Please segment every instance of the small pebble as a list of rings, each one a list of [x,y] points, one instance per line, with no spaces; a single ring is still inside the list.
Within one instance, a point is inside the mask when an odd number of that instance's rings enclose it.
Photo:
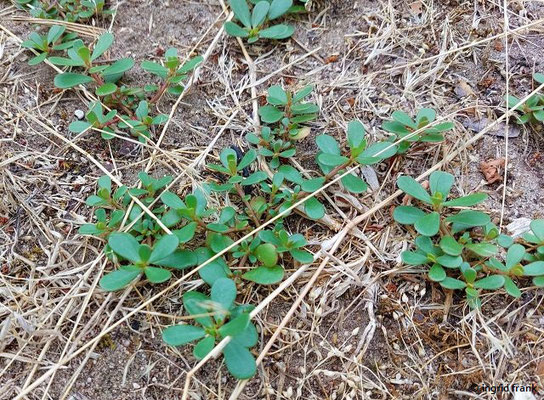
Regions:
[[[75,110],[74,114],[77,119],[82,120],[84,118],[85,114],[83,111],[78,109],[79,110]]]

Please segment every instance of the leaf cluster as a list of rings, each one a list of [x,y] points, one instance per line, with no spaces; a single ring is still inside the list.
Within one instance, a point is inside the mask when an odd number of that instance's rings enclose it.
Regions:
[[[538,124],[544,122],[544,95],[537,93],[528,98],[525,102],[518,105],[520,103],[520,99],[512,95],[508,95],[507,101],[508,107],[519,112],[516,116],[516,122],[519,124],[524,124],[528,123],[533,124]],[[544,74],[540,73],[535,73],[532,78],[539,84],[544,84]]]
[[[53,26],[45,37],[33,32],[27,41],[23,42],[23,46],[38,51],[39,55],[31,60],[30,64],[36,64],[46,59],[56,65],[70,68],[69,72],[59,73],[54,79],[55,87],[62,89],[67,89],[82,85],[92,85],[100,101],[90,102],[84,121],[74,121],[69,126],[69,130],[75,133],[80,133],[92,129],[99,131],[103,139],[112,139],[115,133],[123,136],[127,132],[142,142],[146,142],[152,135],[154,127],[165,123],[169,118],[164,114],[156,113],[154,105],[158,102],[164,93],[179,95],[184,91],[183,83],[202,60],[202,57],[195,57],[182,65],[175,48],[168,49],[165,53],[163,63],[143,61],[140,67],[160,79],[160,84],[148,84],[141,87],[131,87],[122,82],[123,75],[134,67],[133,58],[123,58],[112,62],[102,59],[114,42],[114,36],[108,32],[101,35],[95,43],[88,46],[73,34],[63,35],[65,29],[61,26]],[[53,55],[53,51],[62,51],[64,56]],[[103,105],[109,108],[105,111]]]
[[[293,5],[292,0],[271,0],[251,1],[252,5],[251,10],[249,3],[245,0],[230,0],[230,6],[241,26],[234,22],[229,21],[224,24],[225,31],[231,36],[243,38],[247,38],[248,43],[253,43],[261,39],[284,39],[290,37],[294,32],[294,27],[284,24],[274,24],[272,22],[290,11]]]
[[[413,143],[420,142],[427,142],[434,143],[444,141],[443,133],[453,129],[454,126],[452,122],[444,122],[427,127],[434,122],[436,118],[436,111],[429,108],[424,108],[418,111],[415,118],[400,110],[394,111],[391,116],[392,120],[384,121],[381,128],[392,134],[391,139],[392,142],[400,141],[398,144],[398,154],[405,154]]]
[[[84,22],[89,20],[94,17],[105,16],[109,16],[114,14],[115,10],[107,8],[105,0],[59,0],[55,1],[39,0],[14,0],[17,7],[26,11],[32,16],[37,18],[62,20],[70,22]]]
[[[452,174],[436,170],[429,176],[429,191],[412,178],[405,176],[398,178],[397,185],[401,190],[419,202],[421,206],[402,205],[395,208],[393,216],[396,222],[405,225],[413,226],[418,235],[415,239],[415,251],[404,251],[401,255],[403,262],[410,265],[430,265],[428,275],[430,280],[438,283],[446,289],[464,290],[469,303],[473,308],[481,305],[480,294],[482,290],[497,290],[502,288],[513,297],[521,297],[517,282],[525,277],[534,277],[533,283],[538,286],[544,285],[544,263],[541,259],[544,248],[540,249],[539,243],[544,243],[544,220],[536,220],[531,223],[532,232],[525,234],[521,243],[515,243],[511,237],[500,233],[497,227],[492,223],[488,214],[470,208],[486,200],[487,194],[477,193],[447,200],[455,180]],[[450,212],[459,208],[463,208],[455,214]],[[505,252],[504,261],[500,261],[501,255]]]
[[[219,278],[213,284],[209,295],[196,291],[188,291],[183,294],[183,305],[186,312],[192,317],[197,325],[181,324],[168,327],[162,332],[163,340],[171,346],[181,346],[199,340],[192,351],[196,359],[202,359],[212,350],[217,342],[227,337],[231,337],[230,341],[223,350],[223,354],[227,368],[232,375],[239,379],[246,379],[252,377],[256,371],[256,365],[254,357],[249,349],[257,344],[258,340],[257,329],[250,320],[249,314],[255,307],[251,305],[236,305],[235,300],[237,296],[236,282],[227,278]]]

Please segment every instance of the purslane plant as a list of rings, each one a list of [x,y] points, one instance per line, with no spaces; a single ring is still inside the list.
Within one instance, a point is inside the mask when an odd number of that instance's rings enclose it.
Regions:
[[[18,7],[27,11],[34,17],[48,19],[58,19],[70,22],[82,22],[101,15],[106,16],[112,15],[116,11],[106,8],[106,0],[59,0],[55,1],[35,0],[15,0],[15,3]]]
[[[508,107],[521,113],[521,115],[515,115],[516,122],[520,124],[532,123],[530,124],[542,123],[544,120],[544,94],[536,93],[531,96],[523,103],[515,107],[520,101],[520,99],[512,95],[508,95],[507,101]],[[544,84],[544,74],[540,73],[535,73],[532,78],[539,84]]]
[[[532,248],[516,243],[508,236],[500,234],[496,226],[492,224],[488,215],[480,211],[466,209],[482,202],[487,198],[487,194],[477,193],[448,200],[454,181],[453,175],[440,171],[431,173],[429,180],[430,193],[421,185],[411,177],[403,176],[398,179],[397,184],[400,189],[421,203],[423,206],[399,206],[395,208],[393,217],[399,223],[413,226],[418,235],[415,239],[415,251],[406,251],[401,254],[403,262],[410,265],[430,265],[428,275],[430,280],[437,282],[446,289],[464,290],[469,304],[473,307],[481,306],[480,294],[482,290],[497,290],[504,287],[505,291],[515,297],[519,297],[521,293],[516,283],[518,279],[529,276],[534,277],[533,284],[540,286],[544,284],[544,261],[532,261]],[[544,239],[544,228],[538,219],[531,225]],[[499,261],[500,248],[508,248],[504,262]],[[535,241],[541,240],[539,236],[527,233],[525,238]],[[451,214],[450,209],[464,208],[455,214]]]
[[[307,86],[294,93],[284,90],[281,86],[275,85],[268,88],[267,105],[259,108],[259,114],[263,122],[268,125],[262,127],[260,134],[252,133],[246,135],[246,140],[252,144],[259,146],[259,154],[269,159],[270,168],[276,169],[283,162],[279,159],[288,159],[296,154],[295,142],[305,138],[310,133],[310,127],[302,125],[316,119],[319,108],[315,103],[304,101],[312,92],[313,86]]]
[[[169,177],[154,178],[145,173],[139,173],[139,187],[113,189],[110,178],[103,177],[98,180],[98,192],[87,199],[87,205],[95,207],[96,223],[82,225],[80,233],[96,236],[106,243],[105,252],[116,268],[102,277],[99,285],[106,290],[119,290],[142,280],[154,284],[166,282],[176,271],[204,263],[250,232],[318,189],[347,169],[358,164],[375,164],[395,154],[397,148],[387,141],[368,145],[363,124],[354,120],[348,124],[345,147],[329,135],[320,135],[315,140],[320,150],[316,161],[323,174],[304,179],[299,171],[289,164],[289,157],[281,157],[276,165],[269,161],[268,170],[274,170],[272,177],[258,167],[257,156],[268,144],[255,135],[257,148],[251,148],[244,152],[237,148],[225,148],[219,153],[219,163],[207,165],[212,175],[198,189],[180,194],[164,189],[173,179]],[[196,358],[203,358],[218,340],[230,335],[233,339],[223,352],[229,371],[238,378],[246,378],[255,373],[255,362],[249,350],[256,342],[256,332],[248,317],[249,306],[235,304],[236,290],[249,284],[270,285],[277,284],[284,278],[286,268],[295,268],[301,263],[312,263],[314,255],[305,249],[308,243],[302,234],[288,231],[284,223],[286,215],[252,237],[244,240],[198,271],[199,276],[211,289],[211,296],[194,292],[184,295],[184,308],[203,327],[184,325],[169,328],[164,331],[164,339],[168,344],[179,345],[199,339],[194,351]],[[266,126],[293,146],[306,128],[304,123],[314,118],[318,110],[315,104],[301,101],[310,93],[311,87],[290,94],[278,86],[269,90],[269,103],[282,115]],[[311,219],[318,220],[325,215],[325,207],[318,198],[310,197],[299,210]],[[357,175],[349,175],[341,180],[341,189],[359,193],[366,191],[367,184]],[[209,198],[219,194],[226,205],[219,209],[212,206]],[[131,196],[138,198],[153,214],[143,213],[137,203],[129,207]],[[228,290],[232,299],[218,307],[217,295]],[[171,230],[172,235],[166,235],[160,224]],[[210,314],[204,323],[200,318],[201,313]],[[142,112],[139,121],[146,119]]]
[[[292,6],[292,0],[276,0],[268,1],[264,0],[255,2],[251,10],[246,0],[230,0],[230,6],[236,18],[242,25],[229,21],[224,24],[225,31],[230,35],[236,37],[247,38],[248,43],[253,43],[260,39],[284,39],[290,37],[294,33],[294,29],[291,25],[279,24],[271,25],[270,22],[280,17],[288,12]]]
[[[41,35],[36,32],[32,32],[27,40],[21,43],[21,46],[27,48],[36,50],[39,54],[35,57],[28,61],[28,65],[35,65],[42,62],[54,51],[65,50],[72,47],[77,38],[77,34],[71,33],[64,35],[65,27],[60,25],[53,25],[48,31],[47,35]]]
[[[249,349],[258,343],[258,334],[256,328],[249,318],[249,314],[255,306],[247,305],[235,305],[237,294],[236,284],[233,280],[226,278],[219,278],[212,284],[209,297],[200,292],[192,291],[183,294],[183,305],[185,310],[194,317],[194,321],[199,325],[181,324],[166,328],[163,332],[163,339],[168,345],[179,346],[198,340],[193,351],[195,358],[202,359],[211,351],[217,342],[231,335],[231,340],[223,350],[223,354],[227,368],[232,375],[239,379],[246,379],[252,377],[256,371],[255,359]]]
[[[405,154],[412,144],[418,142],[429,142],[434,143],[444,141],[443,133],[453,129],[454,124],[448,121],[436,124],[427,128],[426,127],[434,122],[436,118],[436,114],[435,110],[428,108],[424,108],[418,111],[415,120],[406,113],[402,111],[394,111],[391,116],[392,120],[383,122],[382,129],[393,134],[390,141],[394,142],[401,141],[398,145],[398,154]],[[417,131],[421,131],[418,134],[412,134]]]
[[[160,78],[159,84],[148,84],[141,87],[130,87],[122,82],[122,76],[134,66],[134,59],[124,58],[111,62],[101,59],[113,44],[114,38],[110,32],[103,33],[92,46],[85,45],[83,41],[74,37],[69,34],[60,39],[64,31],[64,27],[53,26],[47,36],[41,36],[36,33],[31,34],[29,39],[21,45],[36,50],[41,53],[30,62],[35,65],[47,58],[52,64],[68,67],[73,71],[60,73],[54,79],[55,86],[62,89],[68,89],[79,85],[92,86],[100,101],[91,102],[84,121],[74,121],[69,126],[69,130],[75,133],[81,133],[91,128],[100,131],[103,139],[112,139],[115,133],[122,134],[127,132],[143,143],[152,136],[153,127],[163,124],[169,119],[165,114],[155,114],[155,105],[165,93],[180,95],[184,89],[183,83],[187,78],[189,73],[202,61],[202,57],[195,57],[182,65],[175,48],[171,48],[165,52],[163,65],[152,61],[143,61],[140,68]],[[52,55],[53,51],[64,51],[66,56]],[[103,104],[111,109],[104,110]]]

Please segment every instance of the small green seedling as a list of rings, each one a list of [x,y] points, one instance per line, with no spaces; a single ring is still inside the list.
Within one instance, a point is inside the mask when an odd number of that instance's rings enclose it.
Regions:
[[[130,58],[126,58],[120,59],[111,64],[102,64],[94,65],[94,62],[108,50],[113,43],[114,39],[112,33],[106,32],[99,37],[92,49],[84,45],[83,40],[78,40],[74,41],[73,46],[67,50],[68,57],[50,57],[49,59],[54,65],[84,68],[84,73],[62,73],[56,76],[54,80],[55,86],[62,89],[71,88],[80,85],[84,85],[93,82],[97,83],[99,94],[100,91],[111,92],[112,88],[116,89],[115,82],[119,80],[125,72],[131,69],[135,62]]]
[[[248,43],[253,43],[260,39],[284,39],[290,37],[294,33],[294,29],[291,25],[279,24],[268,26],[270,22],[280,17],[288,12],[292,5],[292,0],[272,0],[271,2],[264,0],[255,3],[251,11],[249,6],[246,0],[230,0],[230,6],[236,18],[243,26],[241,26],[233,22],[229,21],[224,24],[225,31],[230,35],[236,37],[247,38]]]
[[[281,86],[272,86],[268,89],[267,104],[258,110],[263,122],[270,125],[262,128],[260,134],[250,133],[246,135],[246,140],[252,144],[259,146],[259,154],[270,159],[269,164],[272,169],[276,169],[283,163],[282,158],[286,161],[296,154],[295,143],[307,137],[310,132],[310,128],[302,124],[315,120],[320,109],[316,104],[302,101],[313,91],[313,86],[307,86],[295,93],[286,92]]]
[[[171,272],[167,269],[160,267],[168,267],[176,269],[184,269],[196,265],[197,259],[193,252],[186,250],[178,250],[179,240],[175,235],[166,235],[157,240],[153,248],[146,244],[140,244],[133,236],[128,233],[124,233],[117,232],[109,235],[108,244],[120,261],[128,261],[129,265],[123,265],[118,269],[105,275],[100,281],[100,285],[104,290],[113,291],[122,289],[128,285],[143,273],[150,283],[161,283],[171,279]]]
[[[255,307],[248,305],[235,305],[237,293],[235,282],[227,278],[220,278],[215,281],[211,288],[211,293],[209,297],[202,293],[195,291],[184,292],[183,299],[184,308],[199,326],[186,324],[182,324],[169,327],[164,330],[162,335],[165,342],[172,346],[180,346],[198,340],[193,350],[194,356],[198,359],[202,359],[208,355],[218,341],[230,336],[231,340],[223,350],[223,354],[227,368],[232,375],[239,379],[248,379],[256,373],[256,363],[254,357],[249,349],[258,343],[258,334],[255,326],[250,320],[249,312]]]
[[[71,33],[64,35],[65,27],[60,25],[53,25],[48,31],[47,35],[41,35],[35,32],[30,33],[28,40],[24,41],[21,45],[23,47],[36,50],[39,54],[28,62],[29,65],[36,65],[44,61],[49,56],[52,51],[59,50],[64,50],[72,47],[77,38],[77,34]]]
[[[159,77],[164,81],[160,87],[150,87],[158,92],[150,99],[150,103],[156,103],[165,91],[178,97],[183,92],[184,88],[181,83],[187,78],[187,74],[192,71],[202,62],[203,59],[200,55],[191,59],[186,63],[182,65],[178,56],[177,49],[171,48],[165,52],[164,59],[164,65],[155,62],[147,61],[142,61],[141,68],[150,73]],[[148,90],[151,88],[145,88]]]
[[[453,122],[443,122],[427,128],[424,128],[433,123],[436,118],[436,112],[432,109],[424,108],[419,110],[414,120],[406,113],[402,111],[398,111],[392,112],[392,121],[386,121],[382,124],[382,128],[394,135],[391,139],[392,143],[400,140],[398,147],[398,154],[405,154],[410,147],[415,142],[430,142],[434,143],[444,141],[443,133],[454,128]],[[419,131],[416,135],[413,133]]]
[[[149,103],[143,99],[139,104],[135,111],[135,116],[137,119],[130,120],[127,115],[123,120],[118,123],[118,128],[125,129],[129,129],[132,135],[138,138],[140,141],[145,143],[147,139],[151,137],[151,127],[164,124],[168,120],[168,116],[165,114],[159,114],[154,117],[149,115]]]
[[[56,88],[67,89],[82,85],[95,85],[95,94],[101,99],[90,103],[85,121],[74,121],[69,126],[70,132],[81,133],[91,128],[100,132],[103,139],[112,139],[115,133],[122,135],[127,130],[140,141],[145,143],[152,135],[154,127],[165,123],[169,118],[164,114],[155,114],[154,106],[165,93],[180,95],[184,89],[183,81],[187,79],[189,72],[195,69],[202,60],[202,57],[194,57],[182,66],[175,48],[168,49],[165,54],[164,65],[149,61],[142,62],[141,68],[161,78],[162,82],[160,85],[151,84],[140,87],[128,87],[121,82],[123,75],[135,65],[132,58],[123,58],[111,63],[101,59],[113,44],[114,38],[110,32],[103,33],[92,46],[86,46],[83,41],[70,34],[62,36],[65,28],[61,26],[53,26],[46,37],[33,32],[23,46],[36,50],[41,53],[31,60],[30,64],[36,64],[46,59],[56,65],[74,68],[76,72],[72,71],[59,74],[53,79]],[[64,51],[66,56],[51,55],[52,51]],[[103,104],[110,109],[105,115]]]
[[[117,110],[111,110],[104,114],[104,110],[100,102],[96,101],[97,102],[90,102],[89,109],[85,116],[86,121],[74,121],[69,126],[69,131],[76,133],[81,133],[90,129],[93,128],[100,131],[103,139],[109,140],[114,138],[114,130],[112,127],[117,120]]]
[[[520,99],[510,94],[507,99],[508,107],[521,113],[521,115],[516,115],[516,123],[523,124],[529,123],[534,124],[544,122],[544,95],[537,93],[528,98],[525,102],[518,105],[520,103]],[[544,84],[544,74],[539,73],[535,73],[532,78],[539,84]]]
[[[94,17],[103,15],[106,16],[114,14],[115,10],[106,8],[105,0],[59,0],[54,2],[42,0],[14,0],[18,7],[27,11],[34,17],[48,19],[58,19],[70,22],[79,22],[86,21]]]
[[[317,163],[323,172],[327,177],[344,173],[345,170],[357,164],[364,165],[370,165],[375,164],[395,155],[398,147],[388,142],[378,142],[368,145],[365,135],[365,130],[363,125],[358,121],[352,121],[348,123],[347,136],[347,140],[348,150],[347,154],[343,154],[340,144],[331,136],[325,134],[321,135],[316,138],[316,143],[320,151],[317,155],[316,159]],[[369,186],[360,178],[352,173],[345,176],[341,179],[342,186],[347,190],[353,193],[362,193],[366,191]]]

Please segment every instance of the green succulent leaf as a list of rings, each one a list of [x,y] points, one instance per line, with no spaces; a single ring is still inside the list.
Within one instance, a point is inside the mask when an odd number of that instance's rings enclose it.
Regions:
[[[134,60],[130,58],[125,58],[116,61],[102,72],[102,73],[106,79],[110,78],[119,74],[121,74],[131,69],[134,65]]]
[[[248,313],[243,313],[238,316],[219,328],[219,332],[222,337],[233,336],[240,334],[245,330],[249,323],[250,318]]]
[[[484,193],[475,193],[469,195],[454,199],[444,202],[443,205],[447,207],[468,207],[473,206],[480,203],[488,198],[488,195]]]
[[[269,11],[270,7],[270,3],[267,3],[269,2],[262,0],[264,1],[259,1],[254,7],[252,11],[251,20],[251,24],[253,28],[256,28],[260,26],[265,20]]]
[[[108,291],[116,291],[121,289],[127,286],[135,279],[141,274],[141,270],[137,269],[127,269],[121,268],[105,275],[101,278],[99,284],[102,289]]]
[[[447,198],[450,192],[452,186],[454,182],[454,177],[452,174],[441,171],[435,171],[430,175],[429,182],[430,190],[432,195],[435,195],[435,193],[440,193],[443,199]]]
[[[521,296],[521,291],[510,277],[504,276],[504,288],[507,293],[516,298],[522,297]]]
[[[79,85],[88,83],[93,82],[93,78],[89,76],[75,73],[64,73],[57,75],[54,79],[54,83],[56,87],[63,89],[71,88]]]
[[[236,379],[248,379],[255,375],[256,371],[256,363],[254,358],[250,351],[245,347],[234,341],[229,342],[222,351],[225,358],[225,362],[228,370]]]
[[[94,47],[92,54],[90,58],[93,61],[99,57],[109,49],[113,43],[114,39],[114,35],[109,32],[106,32],[100,36]]]
[[[169,345],[174,346],[179,346],[202,338],[206,335],[205,330],[199,327],[186,324],[177,325],[166,328],[163,332],[162,335],[163,340]]]
[[[68,127],[71,132],[77,133],[81,133],[93,126],[89,123],[85,121],[74,121],[70,123],[69,127]]]
[[[340,148],[338,143],[332,136],[328,135],[320,135],[316,137],[316,143],[320,150],[325,153],[336,155],[340,155],[341,153]]]
[[[302,183],[301,188],[304,191],[309,192],[313,192],[319,189],[323,186],[325,179],[324,177],[318,177],[320,178],[315,178],[307,180],[306,180]]]
[[[420,218],[414,223],[414,227],[421,235],[428,236],[433,236],[437,234],[439,230],[440,224],[440,215],[436,212],[432,212]]]
[[[162,268],[152,267],[145,267],[144,272],[148,280],[153,283],[161,283],[167,281],[171,278],[171,272],[167,270]]]
[[[366,165],[370,165],[378,163],[387,158],[394,156],[397,153],[398,147],[389,142],[376,142],[367,148],[357,157],[357,161],[361,164]]]
[[[168,76],[169,70],[169,69],[157,63],[149,61],[143,61],[141,64],[141,68],[148,72],[158,76],[164,79]]]
[[[220,304],[224,310],[229,310],[233,305],[236,298],[237,293],[236,289],[236,285],[233,280],[226,278],[218,278],[214,283],[211,290],[211,300]]]
[[[391,117],[396,121],[400,123],[413,129],[417,129],[417,125],[408,114],[402,111],[398,110],[392,113]]]
[[[131,235],[127,233],[122,233],[116,232],[109,235],[108,243],[112,250],[117,254],[133,262],[139,262],[140,260],[139,248],[140,246],[137,240]]]
[[[457,256],[461,254],[464,246],[457,242],[457,240],[451,236],[443,236],[440,242],[440,247],[444,252],[445,253],[453,256]]]
[[[294,259],[304,264],[310,264],[314,261],[313,259],[313,255],[310,253],[306,251],[297,249],[293,249],[289,251],[289,252]]]
[[[533,233],[539,240],[539,241],[544,243],[544,219],[536,219],[538,220],[534,220],[530,223],[530,227]]]
[[[280,266],[277,265],[272,267],[261,266],[251,270],[242,275],[243,278],[250,281],[263,285],[270,285],[275,284],[279,282],[283,279],[284,273],[284,269]]]
[[[268,15],[269,20],[273,20],[281,16],[287,12],[289,11],[289,10],[292,6],[292,0],[272,0],[271,4],[270,5],[270,9]]]
[[[505,281],[503,276],[501,275],[492,275],[476,281],[475,280],[474,287],[476,288],[488,290],[495,290],[501,288],[504,284]]]
[[[443,266],[447,267],[448,268],[457,268],[461,265],[463,261],[462,257],[459,256],[443,255],[436,258],[436,261]]]
[[[230,21],[226,21],[228,22],[225,22],[224,27],[225,31],[230,35],[234,37],[238,37],[245,38],[249,37],[249,32],[241,27],[235,23]]]
[[[440,285],[445,288],[447,289],[456,290],[463,289],[466,287],[466,283],[460,280],[454,278],[448,277],[444,278],[441,282],[440,280]]]
[[[196,358],[200,360],[204,358],[214,347],[215,343],[215,338],[212,336],[206,336],[197,343],[193,350],[193,354]]]
[[[416,252],[409,251],[405,251],[401,253],[401,258],[403,262],[409,265],[416,265],[414,266],[426,264],[429,261],[426,255]]]
[[[524,275],[527,276],[535,276],[544,275],[544,261],[535,261],[523,267]]]
[[[344,176],[341,180],[342,184],[348,191],[356,194],[365,192],[369,188],[365,181],[351,173]]]
[[[544,276],[540,276],[533,278],[533,284],[538,287],[544,287]]]
[[[487,243],[470,243],[472,244],[467,244],[465,247],[469,250],[480,256],[485,257],[490,257],[494,255],[498,252],[498,248],[495,246],[491,244]]]
[[[173,253],[176,249],[179,244],[179,240],[176,235],[170,234],[172,235],[166,235],[161,238],[154,246],[153,250],[149,259],[149,263],[154,263],[165,258]]]
[[[514,245],[510,246],[507,252],[506,261],[506,268],[509,269],[513,267],[519,263],[524,258],[525,254],[526,254],[525,249],[522,245],[518,244],[512,244]]]
[[[487,225],[490,221],[490,217],[486,214],[482,212],[471,210],[463,210],[457,214],[446,218],[446,222],[450,222],[453,223],[453,233],[456,233],[466,229],[478,226],[483,226]]]
[[[433,281],[438,282],[439,282],[443,281],[446,277],[446,272],[442,266],[438,264],[434,264],[430,269],[428,273],[429,278]]]
[[[304,203],[304,208],[305,212],[309,218],[316,220],[323,218],[325,214],[325,209],[323,205],[314,197],[309,197]]]
[[[177,236],[178,239],[180,243],[184,243],[188,242],[194,237],[196,230],[197,226],[197,222],[191,222],[182,228],[177,230],[174,230],[172,233]]]
[[[399,206],[395,208],[393,214],[394,220],[398,222],[398,223],[410,225],[414,224],[414,223],[425,215],[424,211],[418,208],[411,206]]]
[[[355,120],[348,123],[347,134],[348,144],[351,149],[360,149],[364,142],[365,138],[365,130],[363,125],[359,120]]]
[[[429,194],[414,178],[407,176],[400,176],[397,181],[397,185],[402,191],[423,202],[428,204],[432,204],[431,196]]]
[[[294,32],[294,27],[289,25],[279,24],[270,27],[259,32],[259,37],[263,38],[276,39],[284,39],[290,37]]]
[[[258,260],[266,266],[271,267],[276,265],[278,261],[278,253],[276,248],[277,247],[270,243],[266,243],[258,246],[256,250],[255,249],[255,254]]]
[[[267,105],[262,107],[259,109],[259,114],[262,120],[267,123],[274,123],[278,121],[282,118],[283,118],[284,114],[282,111],[271,105]]]
[[[104,96],[109,95],[116,92],[118,88],[116,84],[109,82],[111,83],[106,83],[97,88],[95,92],[97,96]]]
[[[212,317],[206,315],[209,311],[205,306],[210,300],[207,296],[199,292],[193,291],[188,291],[183,294],[183,304],[186,311],[191,315],[205,315],[203,316],[195,317],[195,320],[200,324],[205,327],[209,327],[213,325]]]
[[[237,19],[247,28],[251,28],[251,20],[249,8],[245,0],[230,0],[230,5]]]
[[[318,155],[318,161],[325,165],[333,167],[336,167],[345,164],[349,160],[346,156],[337,155],[329,153],[322,153]]]

